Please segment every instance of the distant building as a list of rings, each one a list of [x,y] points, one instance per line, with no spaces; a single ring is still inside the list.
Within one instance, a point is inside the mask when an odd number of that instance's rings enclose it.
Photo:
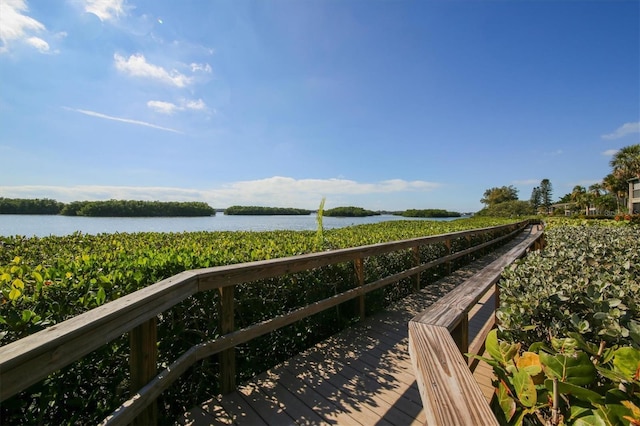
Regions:
[[[551,205],[548,214],[555,214],[556,209],[557,210],[564,210],[564,215],[567,216],[571,216],[574,212],[576,208],[576,203],[570,202],[568,203],[558,203]]]
[[[636,177],[629,180],[629,201],[628,203],[629,213],[634,214],[640,214],[640,178]]]

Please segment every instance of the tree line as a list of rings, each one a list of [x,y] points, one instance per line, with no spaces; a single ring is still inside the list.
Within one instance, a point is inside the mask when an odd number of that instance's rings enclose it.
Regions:
[[[455,217],[459,217],[462,215],[458,212],[449,211],[442,209],[408,209],[400,214],[401,216],[406,217],[417,217],[438,218]]]
[[[49,199],[20,199],[0,198],[0,214],[40,214],[74,216],[105,217],[182,217],[211,216],[215,215],[215,209],[203,202],[172,202],[150,201],[124,200],[92,201],[76,201],[69,203],[64,203]]]
[[[603,214],[611,212],[620,213],[627,213],[628,181],[633,178],[640,178],[640,143],[622,148],[614,154],[609,164],[612,170],[601,182],[591,185],[587,188],[577,184],[571,192],[558,199],[557,203],[569,203],[569,209],[577,213],[586,214],[588,209],[591,214]],[[553,190],[551,182],[547,179],[543,179],[538,186],[533,188],[531,196],[528,201],[518,199],[518,190],[512,186],[506,186],[490,188],[485,191],[481,200],[485,207],[475,214],[482,216],[523,216],[541,213],[547,214],[552,206]]]
[[[225,209],[224,214],[227,215],[310,215],[313,211],[304,209],[294,208],[270,207],[256,206],[239,206],[235,205]]]

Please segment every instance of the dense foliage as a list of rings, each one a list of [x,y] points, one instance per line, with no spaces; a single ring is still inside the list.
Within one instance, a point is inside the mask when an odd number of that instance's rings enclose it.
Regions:
[[[479,201],[489,207],[496,204],[503,203],[509,201],[513,201],[518,200],[518,189],[511,185],[507,186],[495,187],[485,190],[482,199]]]
[[[360,207],[347,206],[345,207],[338,207],[326,210],[324,210],[324,216],[341,217],[362,217],[379,215],[380,213],[364,209]]]
[[[424,221],[395,221],[323,231],[321,242],[314,231],[154,233],[53,236],[41,238],[6,237],[0,238],[0,344],[6,344],[185,270],[307,253],[332,248],[344,248],[489,226],[513,222],[502,219],[465,219],[448,222]],[[96,424],[129,396],[129,383],[127,363],[128,341],[125,337],[114,341],[2,404],[0,414],[3,424],[71,423]],[[240,328],[342,292],[355,285],[353,264],[347,263],[235,286],[235,326]],[[265,369],[344,327],[359,317],[356,302],[346,302],[337,308],[319,314],[240,346],[236,349],[238,373],[242,379]],[[216,291],[199,294],[182,302],[158,318],[159,364],[165,366],[194,345],[219,336]],[[165,421],[217,393],[218,379],[217,357],[212,357],[199,363],[162,395],[159,404]],[[412,252],[398,252],[365,259],[366,282],[413,266]],[[370,314],[411,291],[412,283],[408,279],[367,295],[367,309]],[[444,244],[434,244],[419,251],[422,262],[434,259],[447,252]],[[443,268],[422,274],[423,286],[434,281]],[[468,247],[468,240],[453,241],[452,252]],[[481,243],[483,237],[477,236],[472,243]]]
[[[591,425],[640,424],[640,228],[623,221],[583,221],[551,219],[546,230],[547,247],[541,252],[532,252],[504,272],[500,283],[499,334],[490,334],[486,344],[497,378],[494,410],[504,424],[562,424]]]
[[[441,217],[459,217],[462,215],[458,212],[449,211],[442,209],[410,209],[400,213],[404,217],[429,217],[434,218]]]
[[[54,215],[59,214],[62,209],[64,204],[55,200],[49,199],[13,199],[0,197],[0,214],[26,214],[49,215]]]
[[[482,209],[475,214],[476,216],[495,217],[515,217],[530,216],[536,213],[531,203],[527,201],[516,200],[512,200],[491,205]]]
[[[267,207],[258,206],[232,206],[225,209],[224,214],[227,215],[308,215],[312,213],[311,210],[300,209],[296,208]]]
[[[175,217],[182,216],[186,217],[205,216],[210,216],[215,215],[215,210],[207,204],[203,202],[171,202],[149,201],[123,200],[109,200],[107,201],[77,201],[65,204],[61,212],[62,215],[73,216],[116,217]]]

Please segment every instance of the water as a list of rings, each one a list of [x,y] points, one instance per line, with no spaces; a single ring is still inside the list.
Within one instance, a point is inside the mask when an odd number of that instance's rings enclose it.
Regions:
[[[20,235],[29,237],[34,236],[42,237],[52,235],[60,236],[80,232],[84,234],[151,232],[237,231],[301,230],[317,230],[316,214],[305,216],[227,216],[219,212],[216,216],[204,217],[137,218],[74,217],[55,215],[0,215],[0,236]],[[323,227],[327,229],[397,220],[426,220],[419,218],[404,218],[400,216],[388,215],[379,215],[360,218],[323,217]],[[438,218],[430,220],[450,220],[456,218]]]

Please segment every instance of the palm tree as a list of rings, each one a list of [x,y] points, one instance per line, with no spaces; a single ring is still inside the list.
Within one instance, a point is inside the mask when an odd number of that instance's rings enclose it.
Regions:
[[[575,203],[578,207],[580,209],[586,208],[588,204],[587,195],[586,189],[583,186],[575,185],[570,195],[571,201]]]
[[[640,178],[640,144],[636,144],[621,148],[621,149],[615,153],[609,164],[613,169],[613,174],[622,179],[627,180],[634,177]]]
[[[609,192],[615,195],[616,199],[617,211],[619,214],[622,210],[622,209],[626,204],[626,198],[628,194],[628,185],[626,181],[619,178],[611,172],[610,174],[603,179],[602,186]]]

